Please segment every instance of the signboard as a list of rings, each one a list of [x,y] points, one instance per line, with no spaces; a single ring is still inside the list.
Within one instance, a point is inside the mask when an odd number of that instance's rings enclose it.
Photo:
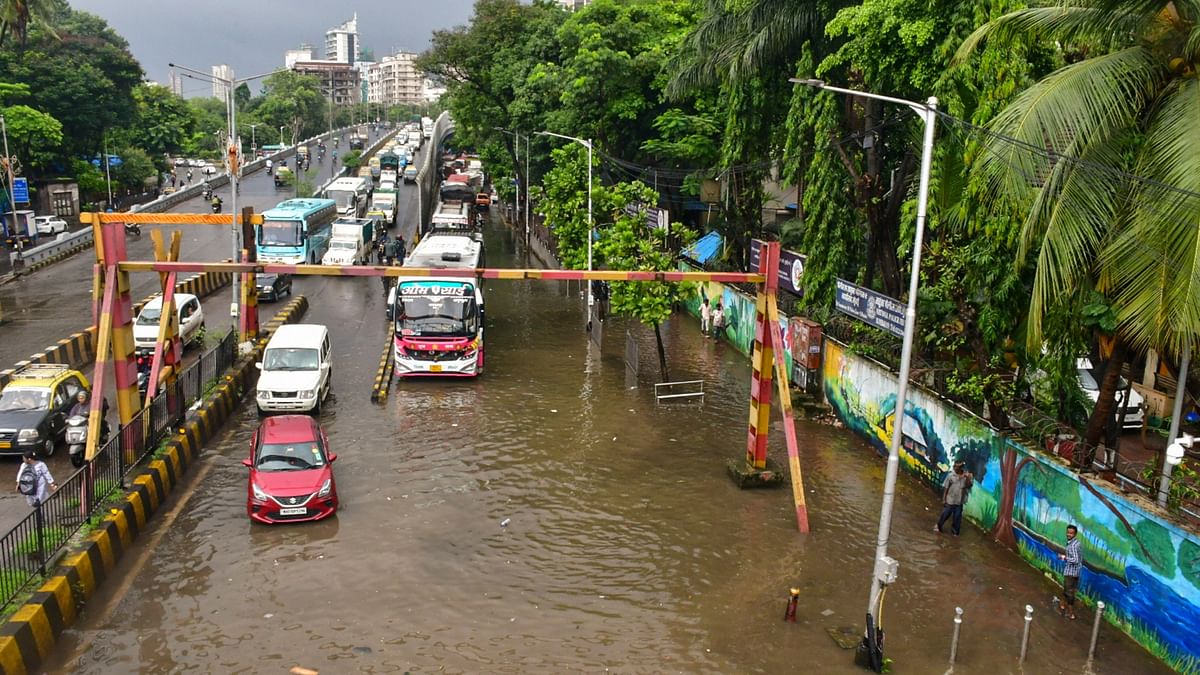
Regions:
[[[405,296],[415,297],[420,296],[468,296],[473,294],[473,286],[469,283],[441,282],[403,282],[400,286],[400,293]]]
[[[891,333],[899,337],[903,336],[905,325],[905,306],[893,298],[862,287],[838,277],[836,284],[835,306],[837,310],[862,321],[872,326]]]
[[[669,214],[667,210],[655,208],[648,208],[641,204],[627,204],[624,210],[625,214],[632,217],[637,217],[639,213],[643,215],[646,226],[653,229],[666,228],[669,224]]]
[[[803,296],[803,273],[807,257],[794,251],[783,249],[780,253],[780,264],[778,278],[778,284],[780,288],[797,296]],[[750,261],[750,267],[751,271],[757,271],[759,263],[759,248],[763,241],[754,238],[751,242]]]
[[[19,203],[30,203],[27,178],[21,177],[17,177],[13,179],[12,187],[14,202]]]

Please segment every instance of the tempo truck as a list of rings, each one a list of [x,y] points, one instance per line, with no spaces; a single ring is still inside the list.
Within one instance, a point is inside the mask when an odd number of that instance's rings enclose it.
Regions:
[[[398,195],[394,187],[394,183],[388,183],[392,186],[390,189],[382,187],[374,192],[371,206],[368,212],[369,215],[378,217],[383,221],[385,226],[390,228],[394,225],[397,211],[397,199]]]
[[[368,218],[340,218],[332,224],[332,235],[328,249],[322,259],[323,265],[354,265],[363,264],[369,261],[375,230],[375,220]]]

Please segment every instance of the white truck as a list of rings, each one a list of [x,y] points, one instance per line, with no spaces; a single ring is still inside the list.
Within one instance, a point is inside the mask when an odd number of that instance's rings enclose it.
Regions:
[[[425,139],[432,139],[434,120],[428,116],[422,117],[421,124],[422,130],[422,134]]]
[[[322,264],[339,266],[363,264],[369,261],[374,237],[374,220],[366,218],[340,218],[332,224],[332,234],[329,247],[322,259]]]
[[[372,204],[368,212],[372,216],[377,216],[381,218],[387,227],[391,227],[395,222],[397,207],[397,193],[393,182],[389,184],[393,187],[389,190],[385,190],[381,189],[375,192],[373,196]]]

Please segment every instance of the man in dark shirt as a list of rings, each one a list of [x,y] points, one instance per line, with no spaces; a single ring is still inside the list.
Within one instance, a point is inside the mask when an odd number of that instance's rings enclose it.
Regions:
[[[965,465],[961,461],[955,463],[953,472],[947,475],[943,483],[943,502],[944,508],[934,529],[939,533],[943,532],[942,527],[947,520],[952,518],[953,533],[958,536],[961,530],[962,510],[972,483],[972,474],[965,471]]]
[[[1076,525],[1069,525],[1066,531],[1067,541],[1065,552],[1059,555],[1060,560],[1064,561],[1063,579],[1064,597],[1059,604],[1059,612],[1068,616],[1072,620],[1076,618],[1074,607],[1083,561],[1082,562],[1081,543],[1077,536],[1078,531]]]

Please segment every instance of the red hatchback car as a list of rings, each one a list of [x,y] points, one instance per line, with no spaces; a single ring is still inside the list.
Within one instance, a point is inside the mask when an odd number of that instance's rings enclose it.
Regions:
[[[247,508],[249,517],[256,522],[269,523],[318,520],[336,513],[338,502],[332,465],[338,456],[329,452],[327,436],[314,419],[307,415],[284,415],[266,418],[254,435],[250,457],[242,462],[250,469]]]

